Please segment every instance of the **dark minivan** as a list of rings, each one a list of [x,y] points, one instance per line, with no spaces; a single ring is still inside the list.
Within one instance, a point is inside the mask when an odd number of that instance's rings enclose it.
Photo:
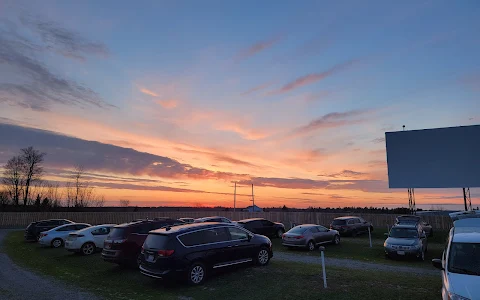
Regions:
[[[271,237],[276,237],[281,238],[286,229],[282,223],[274,222],[261,218],[253,218],[251,219],[246,219],[237,221],[238,225],[239,225],[256,234],[259,234]]]
[[[102,252],[102,258],[106,261],[123,265],[139,266],[140,261],[140,256],[141,248],[147,236],[149,231],[166,226],[172,226],[180,224],[184,224],[184,222],[175,219],[163,218],[151,220],[139,220],[114,226],[105,240]]]
[[[334,219],[330,225],[330,229],[336,230],[342,235],[350,235],[355,237],[357,234],[368,232],[368,230],[373,231],[373,225],[369,222],[366,221],[362,218],[354,216],[347,216],[343,217],[339,217]]]
[[[65,224],[73,224],[74,222],[64,219],[50,219],[48,220],[43,220],[35,222],[30,223],[25,230],[24,235],[25,240],[28,241],[38,241],[41,232],[43,232]]]
[[[150,232],[142,248],[142,261],[139,269],[143,275],[159,279],[185,279],[192,285],[202,284],[210,272],[215,269],[252,262],[261,266],[267,265],[273,254],[271,241],[267,237],[254,234],[245,229],[231,223],[197,223],[155,230]]]

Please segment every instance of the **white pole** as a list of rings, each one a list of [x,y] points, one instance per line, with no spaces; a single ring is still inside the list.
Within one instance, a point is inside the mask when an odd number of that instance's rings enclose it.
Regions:
[[[322,268],[323,276],[324,288],[327,288],[327,282],[326,277],[325,264],[324,253],[325,247],[321,246],[319,248],[321,252],[321,258]]]
[[[369,240],[370,244],[370,248],[372,248],[372,241],[371,236],[370,225],[368,228]]]
[[[235,181],[234,194],[234,213],[236,210],[236,183]]]

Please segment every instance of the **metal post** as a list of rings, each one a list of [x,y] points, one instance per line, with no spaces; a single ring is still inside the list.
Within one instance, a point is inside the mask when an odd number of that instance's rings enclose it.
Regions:
[[[327,282],[326,277],[325,264],[324,253],[325,247],[321,246],[320,245],[319,249],[321,253],[321,258],[322,268],[323,276],[324,288],[327,288]]]
[[[255,212],[255,206],[254,197],[254,193],[253,189],[254,187],[252,182],[252,200],[253,204],[252,211]]]
[[[236,210],[236,183],[235,181],[234,192],[234,213]]]
[[[465,188],[463,188],[464,203],[465,211],[468,211],[467,200],[467,196]]]
[[[372,241],[371,236],[370,225],[368,228],[369,240],[370,244],[370,248],[372,248]]]

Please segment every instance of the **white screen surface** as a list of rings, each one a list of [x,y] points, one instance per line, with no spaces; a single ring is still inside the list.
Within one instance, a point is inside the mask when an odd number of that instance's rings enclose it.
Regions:
[[[394,132],[385,132],[386,140],[389,188],[447,188],[480,187],[480,125],[469,126]]]

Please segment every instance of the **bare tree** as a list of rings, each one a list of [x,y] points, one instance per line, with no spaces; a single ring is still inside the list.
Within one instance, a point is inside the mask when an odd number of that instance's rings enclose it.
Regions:
[[[9,160],[4,167],[4,177],[2,181],[6,187],[14,205],[19,205],[19,200],[23,191],[24,180],[23,175],[24,165],[21,156],[14,156]]]
[[[123,207],[129,207],[130,203],[130,200],[126,199],[121,199],[120,202],[120,206]]]
[[[63,195],[62,191],[58,182],[47,182],[45,185],[46,190],[45,195],[50,201],[50,203],[52,207],[56,207],[61,206],[61,202]]]
[[[85,169],[81,166],[75,166],[72,177],[72,181],[68,182],[67,181],[66,190],[67,206],[82,207],[94,206],[99,207],[103,206],[105,201],[103,195],[97,195],[94,186],[90,186],[90,182],[85,179]]]
[[[40,179],[43,173],[43,169],[42,164],[44,157],[46,154],[34,149],[32,146],[27,148],[21,149],[21,157],[23,168],[22,172],[25,183],[24,201],[24,205],[27,205],[29,193],[30,185]]]
[[[4,190],[1,190],[0,193],[0,206],[4,207],[6,205],[9,203],[9,195],[8,191]]]

